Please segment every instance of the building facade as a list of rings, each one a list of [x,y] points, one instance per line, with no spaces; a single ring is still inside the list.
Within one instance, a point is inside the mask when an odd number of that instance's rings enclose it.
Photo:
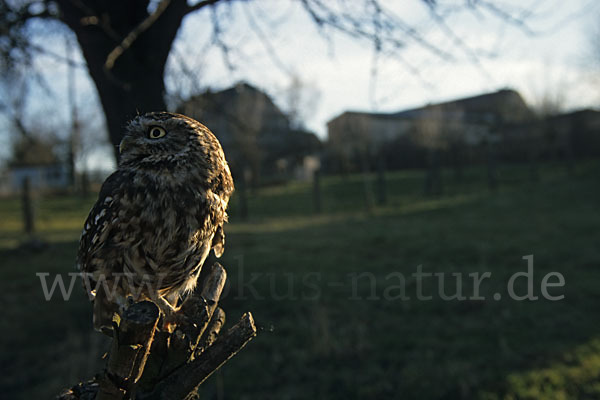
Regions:
[[[494,156],[501,160],[525,161],[535,157],[550,157],[557,153],[569,153],[573,156],[600,156],[599,111],[585,110],[538,119],[517,91],[506,89],[498,91],[425,106],[393,113],[345,112],[328,122],[328,153],[332,163],[338,171],[361,170],[373,163],[373,159],[384,157],[388,168],[425,167],[431,154],[436,152],[445,163],[458,160],[462,163],[476,163],[489,156],[490,147],[493,147]]]

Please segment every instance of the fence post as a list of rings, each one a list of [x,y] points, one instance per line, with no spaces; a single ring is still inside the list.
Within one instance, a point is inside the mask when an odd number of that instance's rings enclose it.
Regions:
[[[387,201],[387,189],[385,177],[385,162],[383,157],[380,153],[377,163],[377,199],[379,205],[385,205]]]
[[[246,172],[243,168],[240,178],[238,188],[239,189],[240,215],[242,221],[246,221],[248,218],[248,206],[247,183]]]
[[[496,161],[494,145],[491,140],[488,140],[486,144],[486,158],[487,172],[488,184],[491,190],[494,191],[497,189],[498,182],[496,168],[497,170],[497,165]]]
[[[316,169],[313,173],[313,202],[314,212],[318,214],[321,213],[322,208],[321,205],[321,200],[320,177],[320,169]]]
[[[443,195],[443,187],[442,174],[441,170],[439,149],[434,147],[428,149],[428,163],[425,180],[424,191],[425,195]]]
[[[29,177],[25,177],[22,182],[22,202],[23,216],[24,230],[27,235],[30,236],[34,233],[35,229],[34,222],[34,217],[33,204],[31,196],[31,186]]]

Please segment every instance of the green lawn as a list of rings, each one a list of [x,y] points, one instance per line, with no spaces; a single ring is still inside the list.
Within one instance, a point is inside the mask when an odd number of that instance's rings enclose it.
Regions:
[[[448,170],[444,177],[444,196],[423,197],[423,171],[404,171],[387,174],[388,203],[367,210],[363,176],[322,178],[323,212],[317,215],[312,212],[310,184],[297,183],[260,189],[249,196],[250,220],[239,221],[237,198],[232,200],[226,252],[221,262],[229,272],[229,283],[223,303],[231,325],[247,310],[254,312],[260,335],[204,385],[202,398],[229,399],[571,399],[600,399],[600,162],[580,163],[570,178],[560,165],[544,165],[539,182],[529,182],[526,167],[501,167],[499,189],[492,193],[485,184],[485,170],[468,169],[459,183]],[[0,200],[0,293],[4,314],[2,320],[0,393],[10,399],[49,398],[63,387],[90,376],[103,364],[99,359],[108,345],[102,336],[91,331],[91,309],[77,282],[70,302],[57,297],[45,302],[37,272],[65,273],[72,272],[80,228],[94,199],[37,197],[38,234],[50,243],[46,250],[36,253],[16,248],[21,241],[19,200]],[[511,299],[506,288],[512,274],[528,270],[523,256],[534,255],[533,291],[537,301]],[[543,297],[540,287],[545,274],[559,272],[566,284],[548,289],[548,294],[565,298],[554,302]],[[464,300],[443,300],[438,292],[442,280],[446,296],[457,293],[456,275],[460,274]],[[468,274],[492,274],[480,284],[480,300],[473,299],[473,280]],[[528,290],[526,278],[515,279],[515,293],[521,295]],[[418,270],[440,274],[420,281],[413,276]],[[432,295],[432,300],[418,300],[417,294]]]

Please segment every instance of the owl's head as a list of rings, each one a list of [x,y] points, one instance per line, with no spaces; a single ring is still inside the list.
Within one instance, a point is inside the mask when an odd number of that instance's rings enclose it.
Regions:
[[[119,147],[121,155],[120,160],[121,165],[132,165],[150,168],[157,166],[176,163],[185,161],[206,162],[210,163],[212,157],[223,158],[214,162],[224,161],[223,152],[218,141],[208,128],[191,118],[178,114],[166,112],[151,112],[136,117],[128,125],[124,136]]]

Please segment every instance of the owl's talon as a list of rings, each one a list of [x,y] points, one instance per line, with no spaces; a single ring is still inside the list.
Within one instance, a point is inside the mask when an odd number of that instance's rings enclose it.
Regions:
[[[168,301],[162,297],[154,299],[154,301],[160,309],[163,315],[161,325],[163,330],[167,331],[172,333],[176,326],[182,322],[182,316],[179,312],[182,307],[175,307]]]

